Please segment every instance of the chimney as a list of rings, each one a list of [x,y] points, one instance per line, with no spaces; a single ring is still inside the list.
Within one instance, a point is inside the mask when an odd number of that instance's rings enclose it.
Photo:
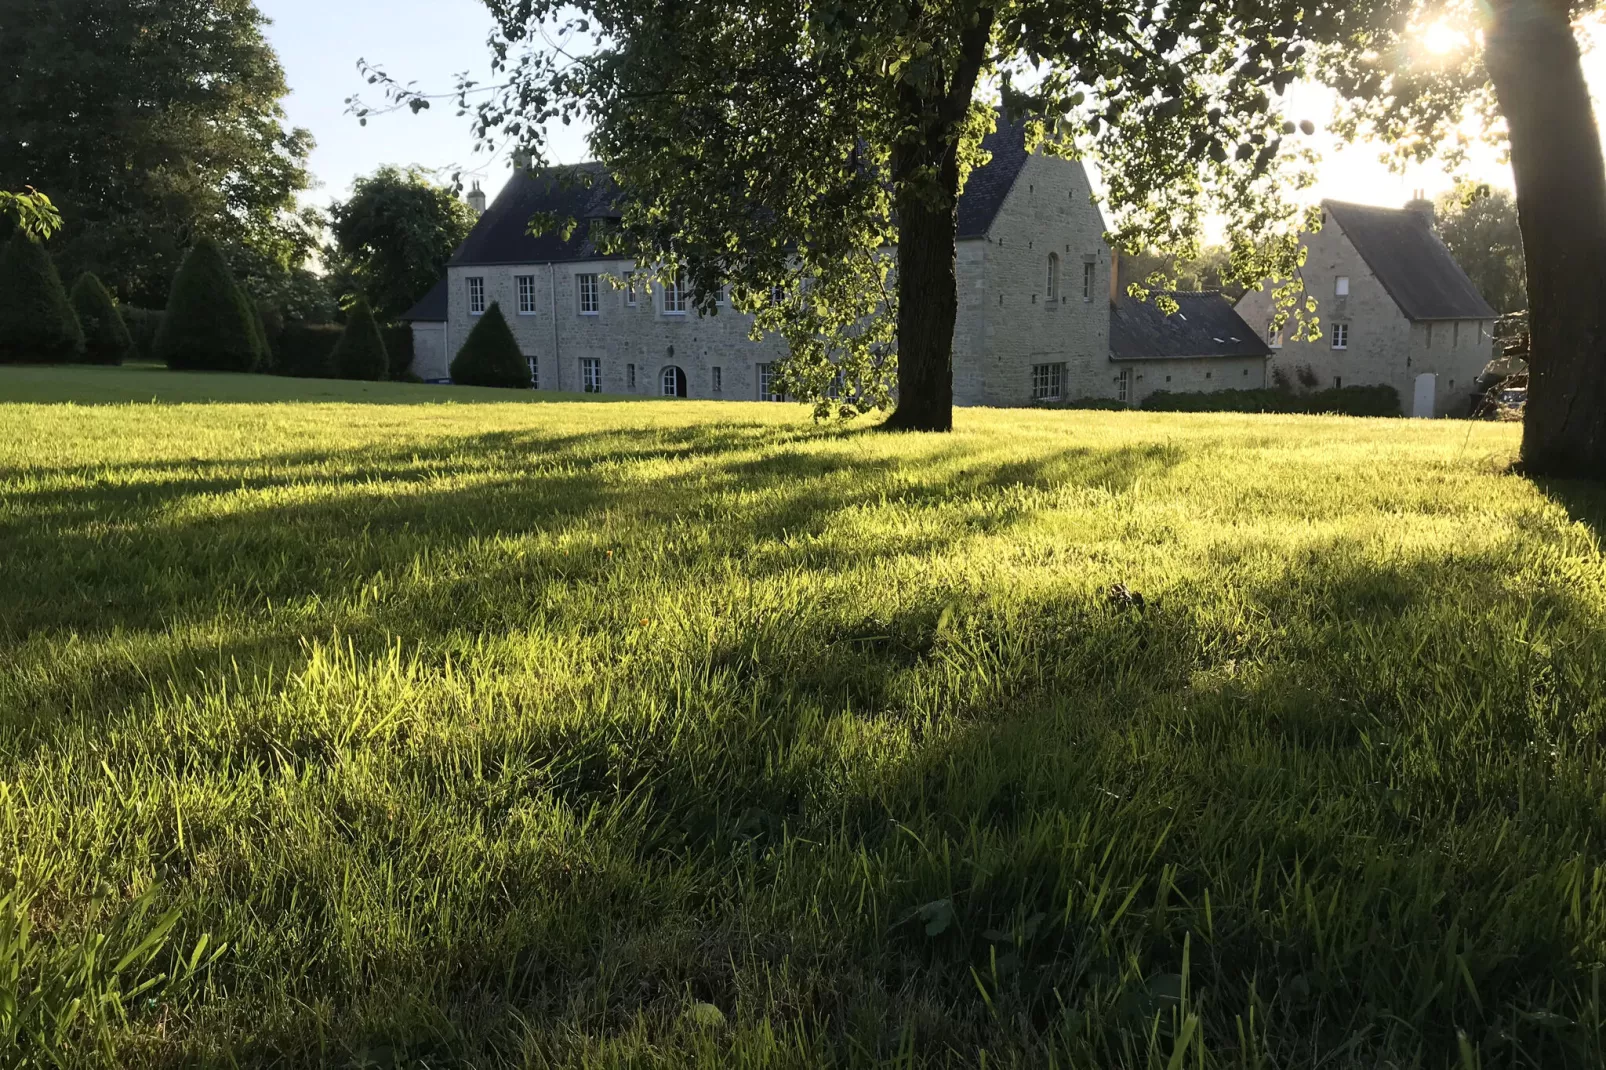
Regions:
[[[477,179],[466,197],[468,205],[479,215],[483,215],[487,207],[487,199]]]
[[[1432,201],[1424,197],[1422,190],[1418,189],[1414,193],[1413,198],[1405,204],[1405,209],[1416,212],[1424,217],[1430,229],[1436,229],[1436,218],[1434,205]]]

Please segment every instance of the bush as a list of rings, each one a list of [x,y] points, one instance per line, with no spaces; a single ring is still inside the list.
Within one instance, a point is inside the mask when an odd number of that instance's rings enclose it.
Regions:
[[[336,375],[342,379],[362,381],[383,381],[389,377],[389,361],[379,329],[366,298],[359,298],[348,316],[346,325],[334,349],[331,359]]]
[[[298,323],[288,323],[274,340],[270,370],[277,375],[301,378],[334,378],[333,352],[341,337],[342,327],[332,324]]]
[[[199,241],[185,258],[173,282],[171,294],[155,346],[155,356],[173,369],[250,372],[263,362],[263,342],[254,307],[237,283],[217,243],[210,238]]]
[[[29,238],[19,228],[0,253],[0,362],[63,362],[77,359],[84,350],[84,338],[78,319],[51,258],[42,245]]]
[[[1300,395],[1269,389],[1185,393],[1157,392],[1145,397],[1141,407],[1147,411],[1277,413],[1300,414],[1334,414],[1377,417],[1397,417],[1403,414],[1397,390],[1387,386],[1358,386],[1331,389]]]
[[[142,308],[128,305],[122,305],[117,308],[120,317],[131,336],[135,353],[142,360],[154,360],[155,343],[164,315],[162,311]]]
[[[450,365],[451,376],[455,383],[463,385],[528,389],[532,385],[529,368],[498,305],[494,302],[480,319]]]
[[[401,323],[382,327],[380,331],[389,359],[389,378],[395,381],[405,381],[422,382],[417,376],[412,373],[412,364],[414,356],[414,338],[411,324]]]
[[[79,277],[71,291],[71,302],[78,317],[85,339],[84,359],[87,363],[107,365],[120,365],[135,352],[133,338],[106,289],[94,274],[86,272]]]

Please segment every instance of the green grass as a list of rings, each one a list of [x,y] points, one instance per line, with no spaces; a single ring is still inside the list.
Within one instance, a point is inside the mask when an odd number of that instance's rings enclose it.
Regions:
[[[1580,1067],[1601,1065],[1606,916],[1606,596],[1601,497],[1508,474],[1518,439],[1509,425],[1306,417],[963,411],[953,436],[913,437],[811,425],[791,406],[636,402],[620,404],[0,406],[0,977],[0,1026],[45,1038],[0,1040],[0,1065],[405,1067]],[[100,371],[55,373],[0,373],[0,395],[79,391]],[[1144,609],[1111,603],[1115,583],[1143,594]]]

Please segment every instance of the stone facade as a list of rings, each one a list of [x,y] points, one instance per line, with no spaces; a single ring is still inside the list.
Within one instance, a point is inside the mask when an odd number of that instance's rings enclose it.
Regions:
[[[1315,374],[1317,390],[1339,386],[1386,385],[1397,389],[1405,415],[1427,415],[1414,407],[1420,376],[1434,377],[1421,385],[1431,388],[1431,414],[1436,417],[1468,415],[1474,383],[1494,357],[1493,319],[1410,319],[1378,273],[1351,240],[1334,212],[1326,212],[1322,229],[1303,238],[1307,259],[1303,271],[1307,294],[1316,298],[1322,337],[1316,342],[1280,340],[1270,333],[1272,299],[1269,286],[1248,292],[1237,305],[1240,315],[1265,338],[1274,351],[1273,365],[1297,383],[1301,368]],[[1339,294],[1342,279],[1347,283],[1347,295]]]

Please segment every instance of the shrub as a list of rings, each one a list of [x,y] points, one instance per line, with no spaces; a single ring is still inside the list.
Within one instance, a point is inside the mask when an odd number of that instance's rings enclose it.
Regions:
[[[119,365],[135,352],[133,338],[106,289],[94,274],[86,272],[77,279],[71,293],[71,301],[81,326],[85,340],[84,359],[88,364]]]
[[[332,324],[316,324],[296,322],[287,324],[274,340],[270,368],[274,374],[300,378],[334,378],[333,352],[341,337],[342,327]]]
[[[1149,411],[1189,412],[1231,412],[1309,414],[1337,414],[1354,416],[1393,417],[1403,415],[1398,392],[1390,386],[1355,386],[1331,389],[1300,395],[1291,394],[1275,389],[1239,390],[1187,393],[1155,392],[1143,400],[1141,407]]]
[[[1050,409],[1090,410],[1119,411],[1129,409],[1128,404],[1119,400],[1110,398],[1083,397],[1066,401],[1040,403],[1040,407]]]
[[[117,310],[132,338],[135,353],[143,360],[154,360],[155,343],[164,315],[162,311],[142,308],[128,305],[120,305]]]
[[[454,382],[463,385],[528,389],[532,385],[529,368],[498,305],[493,303],[473,329],[451,364],[450,371]]]
[[[359,298],[350,312],[344,329],[335,347],[331,358],[335,374],[342,379],[365,381],[382,381],[388,378],[390,369],[383,339],[366,298]]]
[[[414,355],[414,338],[411,324],[400,323],[382,327],[380,331],[389,359],[389,378],[395,381],[422,382],[419,378],[411,372]]]
[[[77,359],[84,348],[83,331],[52,260],[42,245],[29,238],[18,228],[0,253],[0,362],[62,362]]]
[[[177,273],[155,347],[156,357],[175,369],[250,372],[263,360],[262,339],[253,305],[236,282],[218,244],[211,239],[202,239],[189,251]]]

